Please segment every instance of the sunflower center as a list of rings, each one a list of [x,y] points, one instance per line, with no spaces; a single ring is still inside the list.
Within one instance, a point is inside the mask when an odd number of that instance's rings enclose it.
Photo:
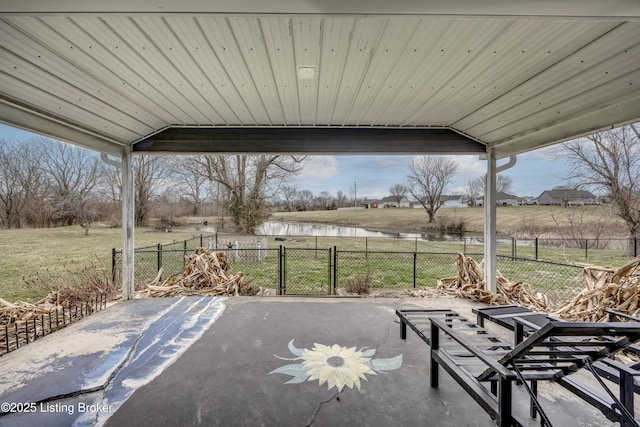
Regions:
[[[344,360],[342,357],[338,356],[332,356],[327,359],[327,364],[332,367],[336,367],[334,368],[340,367],[344,365]]]

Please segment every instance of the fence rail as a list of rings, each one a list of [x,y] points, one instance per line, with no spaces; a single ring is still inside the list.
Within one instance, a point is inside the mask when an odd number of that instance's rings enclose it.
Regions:
[[[2,335],[0,338],[0,355],[6,354],[64,327],[106,307],[107,297],[106,293],[100,293],[86,302],[67,307],[61,306],[45,314],[43,313],[36,315],[27,320],[20,320],[0,326]]]

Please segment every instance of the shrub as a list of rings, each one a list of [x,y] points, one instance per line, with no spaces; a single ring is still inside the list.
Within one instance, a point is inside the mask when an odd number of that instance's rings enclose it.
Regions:
[[[348,278],[348,284],[346,288],[347,292],[360,295],[369,293],[371,280],[369,272],[365,273],[358,273],[354,276]]]

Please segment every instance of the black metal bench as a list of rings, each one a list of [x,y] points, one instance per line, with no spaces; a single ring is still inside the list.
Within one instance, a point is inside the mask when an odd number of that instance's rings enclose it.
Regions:
[[[531,415],[539,413],[542,425],[551,425],[536,396],[537,381],[561,379],[581,368],[587,366],[640,339],[640,324],[610,322],[606,323],[575,323],[551,321],[532,333],[516,346],[504,341],[477,324],[452,311],[406,310],[397,310],[401,325],[401,337],[406,340],[406,326],[410,327],[431,347],[430,358],[431,386],[438,387],[439,367],[445,369],[482,408],[501,426],[522,425],[512,412],[512,384],[520,380],[529,394],[534,411]],[[530,387],[525,381],[531,381]]]
[[[593,370],[600,376],[618,385],[618,393],[611,396],[609,388],[595,389],[578,380],[569,377],[560,379],[558,383],[601,411],[610,420],[620,422],[622,426],[634,425],[627,417],[635,418],[634,395],[640,392],[640,383],[634,378],[640,376],[640,363],[626,364],[619,363],[612,359],[605,358],[592,364]],[[537,330],[547,323],[555,319],[544,314],[532,311],[525,307],[514,305],[475,308],[471,310],[477,317],[477,321],[481,326],[487,320],[514,332],[514,344],[519,343],[526,336]],[[608,320],[612,322],[621,320],[626,321],[640,322],[640,318],[635,317],[612,310],[605,310],[608,315]],[[631,343],[625,350],[640,356],[640,346]],[[621,405],[626,409],[626,414],[619,408]],[[601,387],[607,387],[603,383]]]

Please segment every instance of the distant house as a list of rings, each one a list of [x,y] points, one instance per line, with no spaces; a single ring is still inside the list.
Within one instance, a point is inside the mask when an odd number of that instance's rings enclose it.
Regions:
[[[598,198],[590,192],[585,190],[578,190],[566,188],[553,188],[555,189],[545,191],[536,199],[539,205],[556,205],[560,206],[583,205],[592,205],[598,203]]]
[[[453,207],[456,208],[468,207],[468,203],[464,196],[460,195],[442,195],[440,198],[440,207],[447,208]]]
[[[405,197],[401,197],[399,204],[397,197],[393,196],[389,196],[383,198],[379,200],[378,208],[383,208],[410,207],[410,201]]]
[[[517,196],[513,195],[503,192],[496,192],[496,205],[501,206],[518,206],[520,201],[520,200]],[[484,199],[485,199],[484,195],[476,198],[476,206],[484,206]]]
[[[527,196],[519,198],[518,203],[521,205],[534,205],[538,204],[538,202],[536,198],[531,196]]]
[[[468,207],[468,200],[464,196],[460,195],[442,195],[440,199],[439,207],[447,208],[460,207]],[[424,208],[420,200],[412,201],[412,208]],[[421,199],[425,201],[425,198]]]
[[[379,200],[377,199],[365,199],[363,202],[365,206],[371,209],[377,209],[379,206]]]
[[[497,192],[496,197],[496,205],[503,206],[518,206],[518,197],[504,192]]]

